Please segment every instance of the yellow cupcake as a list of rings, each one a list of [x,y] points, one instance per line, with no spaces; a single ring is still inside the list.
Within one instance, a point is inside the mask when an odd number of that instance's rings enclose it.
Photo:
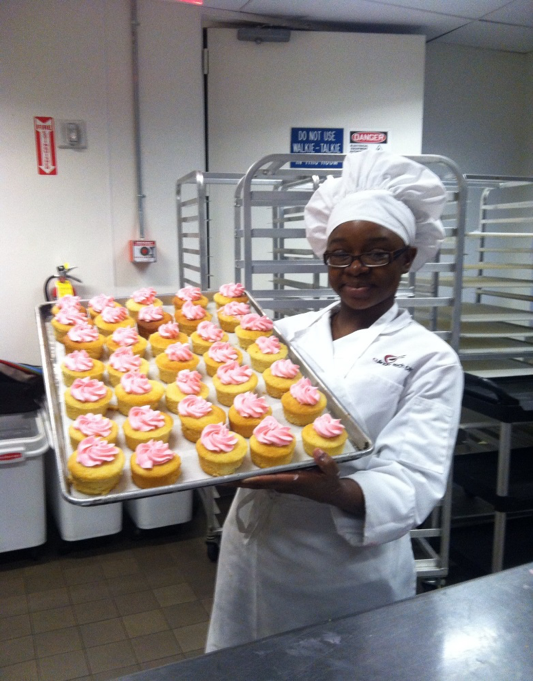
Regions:
[[[113,367],[109,362],[107,365],[107,370],[109,382],[112,387],[116,387],[120,382],[125,373],[129,371],[136,371],[148,377],[150,367],[147,360],[131,353],[133,357],[138,359],[140,361],[138,365],[131,363],[131,365],[123,371]]]
[[[233,346],[228,342],[221,342],[223,341],[212,344],[214,345],[206,352],[203,355],[206,371],[209,376],[215,376],[218,368],[230,361],[234,361],[241,365],[243,357],[241,351]]]
[[[258,426],[265,417],[272,414],[272,408],[266,404],[264,397],[260,397],[254,393],[243,393],[236,396],[233,404],[230,408],[228,414],[230,428],[244,437],[249,438],[253,434],[253,430]]]
[[[168,448],[168,445],[160,441],[149,441],[138,446],[130,460],[131,474],[133,482],[140,488],[145,489],[170,485],[175,483],[181,474],[181,460],[179,456]]]
[[[69,427],[68,431],[71,445],[73,449],[76,449],[82,440],[92,435],[103,438],[108,442],[112,444],[116,442],[118,434],[118,424],[114,421],[100,414],[89,413],[79,416]]]
[[[336,456],[342,453],[347,439],[347,433],[339,419],[334,419],[327,413],[314,420],[314,422],[306,425],[302,430],[301,436],[305,452],[310,456],[313,456],[313,451],[317,448],[321,449],[331,456]]]
[[[127,416],[131,408],[137,406],[149,406],[153,409],[157,409],[160,400],[163,396],[165,391],[163,386],[159,381],[150,380],[144,375],[137,372],[129,372],[124,375],[119,384],[115,388],[115,394],[117,398],[118,410],[123,414]]]
[[[112,353],[122,347],[127,347],[131,349],[134,354],[143,358],[148,344],[147,340],[141,337],[134,328],[119,328],[112,335],[107,337],[105,341],[105,344],[109,352]]]
[[[104,495],[108,493],[117,485],[120,480],[125,461],[124,455],[121,449],[100,438],[92,436],[81,441],[77,449],[69,458],[67,464],[70,479],[75,489],[82,493],[90,495]],[[95,465],[89,465],[91,462],[103,460]],[[106,460],[111,457],[111,460]]]
[[[235,361],[220,366],[212,380],[216,391],[218,401],[225,406],[231,406],[236,395],[247,392],[252,391],[256,388],[258,381],[257,375],[246,365],[241,366]]]
[[[186,286],[179,290],[173,298],[173,304],[176,309],[181,309],[185,302],[190,301],[192,304],[206,308],[209,302],[206,296],[202,294],[200,287]]]
[[[79,415],[91,413],[104,415],[108,408],[113,395],[112,390],[106,386],[100,381],[90,378],[81,378],[76,380],[64,393],[66,413],[68,418],[75,420]]]
[[[196,331],[192,332],[190,336],[192,344],[192,349],[195,354],[202,355],[216,342],[228,342],[229,339],[228,334],[211,322],[203,322],[198,325]]]
[[[166,389],[166,405],[170,412],[177,413],[179,402],[189,395],[194,395],[202,398],[206,400],[209,394],[209,387],[201,381],[201,375],[196,371],[191,371],[186,370],[179,372],[175,382],[170,383]]]
[[[217,309],[217,317],[221,328],[225,331],[231,333],[235,332],[236,327],[240,324],[241,318],[245,315],[250,313],[250,307],[247,303],[241,302],[242,303],[232,302]]]
[[[163,352],[170,345],[177,343],[188,344],[188,336],[185,334],[179,331],[179,325],[175,322],[170,321],[166,324],[160,326],[157,331],[151,334],[148,339],[154,357]]]
[[[224,424],[213,424],[207,426],[202,432],[201,437],[195,443],[200,465],[203,471],[209,475],[218,477],[232,474],[242,463],[248,450],[248,445],[245,439],[237,433],[228,430]]]
[[[196,396],[190,395],[179,402],[177,411],[181,422],[183,436],[192,443],[197,441],[204,427],[213,424],[226,422],[226,414],[224,410],[202,398]]]
[[[159,376],[160,380],[166,383],[171,383],[175,381],[179,372],[183,370],[194,370],[200,361],[197,355],[194,355],[187,344],[176,343],[167,347],[165,351],[156,356],[155,361],[157,367],[159,371]]]
[[[268,337],[260,337],[247,348],[250,357],[252,369],[262,373],[276,361],[287,358],[288,349],[286,345],[282,343],[274,336]]]
[[[68,387],[78,378],[84,378],[88,377],[103,381],[105,366],[100,360],[91,358],[85,350],[80,351],[75,351],[66,355],[65,359],[61,365],[61,369],[65,385]]]
[[[162,301],[156,297],[156,290],[150,287],[146,287],[135,291],[130,298],[126,301],[125,305],[133,318],[137,321],[138,314],[141,309],[149,305],[162,306]]]
[[[134,407],[129,411],[128,416],[123,425],[123,430],[127,446],[134,451],[138,445],[152,440],[168,443],[174,423],[173,418],[168,414],[158,411],[154,411],[148,406]]]
[[[254,464],[260,468],[264,468],[289,464],[292,460],[295,448],[296,441],[289,427],[281,425],[273,416],[266,416],[256,428],[250,439],[250,448],[251,458]]]
[[[96,326],[101,334],[106,337],[111,335],[117,328],[130,327],[135,327],[136,324],[134,319],[127,314],[127,310],[121,306],[107,307],[99,314],[94,319]]]
[[[281,402],[285,418],[291,423],[296,425],[303,426],[313,422],[323,411],[327,404],[327,400],[324,394],[314,387],[307,378],[303,378],[281,397]]]
[[[86,324],[93,325],[92,321],[85,313],[78,309],[68,308],[70,309],[61,310],[52,318],[51,323],[54,333],[55,339],[61,342],[70,329],[79,324]]]
[[[174,316],[175,321],[178,322],[181,331],[189,336],[198,328],[199,324],[205,321],[211,321],[213,315],[200,306],[196,306],[188,301],[186,301],[181,309],[176,309]],[[199,316],[201,310],[203,316]]]
[[[213,295],[213,299],[216,304],[217,308],[222,307],[232,302],[247,303],[248,301],[248,296],[245,294],[238,296],[231,297],[224,295],[219,291]]]
[[[94,319],[101,313],[105,307],[122,307],[118,302],[114,300],[113,296],[108,296],[104,294],[100,294],[90,299],[88,303],[87,311],[90,317]]]
[[[255,314],[247,314],[242,317],[239,324],[235,330],[240,346],[245,350],[261,336],[271,336],[273,332],[273,323],[268,317]]]
[[[62,310],[71,309],[77,310],[83,314],[87,314],[86,308],[81,305],[80,298],[79,296],[67,294],[67,295],[58,298],[56,302],[51,309],[51,313],[55,316]]]
[[[299,381],[303,377],[297,366],[289,360],[278,360],[262,373],[267,393],[271,396],[277,398],[281,398],[283,394],[287,392],[293,384]]]

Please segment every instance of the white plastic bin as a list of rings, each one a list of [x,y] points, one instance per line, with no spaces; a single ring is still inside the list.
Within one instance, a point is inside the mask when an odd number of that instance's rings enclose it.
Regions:
[[[44,483],[44,454],[49,446],[41,414],[37,411],[32,412],[0,415],[0,552],[10,551],[39,546],[46,542],[46,521]]]
[[[56,464],[51,451],[50,460],[47,466],[47,493],[50,507],[61,537],[64,541],[76,541],[115,534],[122,530],[122,503],[118,502],[103,505],[83,506],[73,504],[62,497]]]
[[[128,514],[139,529],[151,529],[189,522],[192,517],[192,503],[193,493],[191,489],[162,495],[124,501],[125,508]]]

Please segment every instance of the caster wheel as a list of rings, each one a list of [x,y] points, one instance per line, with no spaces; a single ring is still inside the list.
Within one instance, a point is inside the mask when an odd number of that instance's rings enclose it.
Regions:
[[[218,544],[216,543],[211,542],[207,542],[207,553],[208,559],[215,563],[218,559],[219,551],[220,549]]]

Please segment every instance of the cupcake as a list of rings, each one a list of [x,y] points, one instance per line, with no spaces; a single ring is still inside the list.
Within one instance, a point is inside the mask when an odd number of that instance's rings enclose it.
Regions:
[[[131,474],[134,484],[143,489],[166,486],[175,483],[181,474],[181,459],[175,452],[171,451],[166,443],[154,440],[151,440],[147,442],[139,444],[130,460]]]
[[[213,322],[207,321],[203,321],[198,326],[196,330],[190,336],[193,351],[195,354],[202,355],[216,342],[228,342],[228,334],[218,327]]]
[[[68,331],[78,324],[89,324],[89,319],[86,314],[77,308],[68,308],[68,307],[58,311],[58,313],[52,318],[51,323],[54,333],[55,339],[61,342]]]
[[[192,442],[196,442],[200,436],[202,431],[206,426],[218,423],[226,423],[226,414],[224,410],[202,398],[194,395],[189,395],[180,401],[178,405],[178,413],[182,428],[182,433],[185,438]]]
[[[101,334],[105,336],[110,336],[117,328],[128,327],[135,327],[135,321],[128,313],[127,308],[120,306],[108,306],[103,309],[101,313],[97,315],[94,321],[96,326]]]
[[[190,370],[181,370],[178,374],[175,381],[168,385],[166,391],[166,405],[170,412],[177,413],[179,402],[189,395],[199,396],[207,400],[209,393],[209,387],[201,381],[201,375],[198,371]]]
[[[149,370],[149,364],[147,360],[142,358],[138,355],[135,355],[130,347],[119,347],[116,351],[111,354],[107,366],[107,371],[110,384],[114,387],[119,383],[123,375],[130,371],[134,371],[148,376]]]
[[[68,294],[57,299],[51,310],[53,315],[57,315],[61,310],[72,309],[79,311],[81,313],[86,314],[86,310],[81,304],[80,297],[78,296]]]
[[[181,309],[184,303],[188,301],[194,304],[205,308],[208,304],[208,299],[202,293],[200,288],[187,285],[177,291],[173,299],[173,304],[176,309]]]
[[[67,387],[71,385],[78,378],[94,378],[103,382],[104,369],[104,365],[100,360],[90,357],[86,350],[78,350],[66,355],[61,367],[64,382]]]
[[[237,361],[231,361],[219,367],[213,379],[213,384],[216,391],[218,401],[225,406],[231,406],[236,395],[245,392],[252,391],[256,388],[258,381],[257,376],[248,365],[240,366]]]
[[[75,489],[82,493],[90,495],[103,495],[109,493],[118,483],[121,477],[125,459],[124,455],[121,449],[99,437],[91,436],[81,441],[77,449],[69,458],[67,464],[70,479]]]
[[[250,307],[247,303],[239,302],[231,302],[218,309],[217,314],[220,326],[223,330],[231,333],[235,332],[236,327],[239,325],[242,317],[250,313]]]
[[[272,414],[272,409],[266,402],[264,397],[260,397],[254,393],[249,392],[236,395],[233,404],[230,408],[228,414],[230,428],[244,437],[250,438],[256,426],[267,416]]]
[[[228,342],[222,342],[221,341],[213,344],[208,351],[204,353],[203,357],[207,373],[210,377],[215,375],[219,367],[228,362],[235,361],[240,365],[242,362],[242,355],[241,351],[233,346]]]
[[[134,328],[126,327],[122,328],[119,328],[106,338],[105,343],[110,353],[112,353],[122,347],[127,347],[131,349],[133,353],[142,357],[143,357],[147,347],[147,340],[141,337]]]
[[[177,342],[182,343],[188,343],[188,336],[180,331],[178,323],[173,321],[160,325],[156,332],[151,334],[148,339],[151,347],[152,353],[154,357],[162,352],[170,345]]]
[[[285,359],[289,350],[286,345],[281,343],[277,337],[273,336],[261,336],[247,348],[250,357],[252,369],[262,373],[276,361],[281,359]]]
[[[74,422],[69,427],[69,436],[72,447],[75,450],[83,439],[92,436],[101,437],[111,444],[115,443],[118,435],[118,424],[114,421],[100,414],[90,413],[79,415]]]
[[[211,321],[212,315],[199,305],[195,305],[189,301],[185,301],[180,309],[176,309],[174,316],[182,331],[189,336],[194,332],[202,321]]]
[[[292,385],[302,378],[302,374],[299,370],[299,366],[287,359],[283,360],[277,360],[268,368],[263,373],[263,377],[265,384],[267,393],[271,396],[277,398],[281,398],[283,394],[289,390]]]
[[[282,425],[272,416],[266,416],[255,429],[250,439],[250,451],[252,460],[255,465],[261,468],[265,468],[289,464],[292,459],[296,443],[295,438],[291,431],[290,427]]]
[[[88,306],[87,310],[90,317],[94,319],[100,314],[101,314],[104,308],[109,307],[122,307],[119,303],[115,301],[114,297],[103,294],[98,295],[93,297],[88,301]]]
[[[144,338],[147,339],[158,330],[161,325],[172,322],[172,318],[170,314],[163,310],[162,306],[148,305],[139,310],[137,318],[137,326],[139,334]]]
[[[256,341],[259,336],[270,336],[273,332],[273,322],[267,317],[252,313],[243,316],[240,321],[240,324],[236,327],[235,332],[238,338],[240,346],[245,349],[250,345]]]
[[[174,343],[166,348],[164,352],[157,355],[155,362],[159,371],[160,380],[166,383],[171,383],[176,380],[177,374],[182,370],[187,369],[191,370],[196,368],[199,363],[199,359],[197,355],[193,354],[188,344],[178,343]]]
[[[196,443],[196,448],[201,468],[207,474],[213,476],[223,476],[232,474],[241,465],[248,450],[248,445],[245,439],[237,433],[230,431],[224,424],[212,424],[205,427]]]
[[[167,443],[174,423],[171,416],[160,411],[153,410],[149,405],[138,407],[132,407],[129,412],[128,416],[123,425],[123,430],[127,446],[134,451],[139,444],[148,442],[150,440],[155,440]]]
[[[244,287],[241,283],[229,283],[220,286],[218,292],[214,294],[213,299],[218,307],[222,307],[227,304],[232,302],[245,303],[249,300]]]
[[[94,414],[105,414],[113,395],[112,390],[106,386],[103,382],[92,378],[80,378],[75,380],[71,386],[65,392],[65,399],[66,413],[69,419],[75,420],[79,416],[90,412]]]
[[[303,378],[290,387],[289,391],[282,395],[281,402],[285,418],[291,423],[296,425],[303,426],[313,422],[322,412],[325,409],[327,402],[325,395],[312,385],[308,378]]]
[[[156,297],[156,290],[150,287],[145,288],[142,288],[132,293],[131,297],[125,303],[126,307],[129,311],[131,316],[136,320],[140,309],[148,305],[162,306],[162,301]]]
[[[95,359],[100,359],[103,353],[105,338],[98,330],[95,326],[83,322],[76,325],[69,330],[62,340],[66,352],[69,353],[79,350],[85,350],[89,356]]]
[[[131,371],[125,374],[115,388],[115,394],[117,398],[118,408],[121,413],[127,416],[132,407],[149,405],[155,410],[164,393],[164,387],[157,381],[150,380],[143,374]]]
[[[313,451],[317,448],[321,449],[331,456],[335,456],[342,453],[347,437],[347,433],[340,420],[332,418],[330,414],[326,413],[321,416],[316,418],[313,423],[307,424],[302,431],[302,439],[305,452],[310,456],[313,456]]]

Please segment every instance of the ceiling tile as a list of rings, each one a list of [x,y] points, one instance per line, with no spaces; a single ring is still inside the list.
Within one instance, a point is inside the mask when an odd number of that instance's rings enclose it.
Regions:
[[[514,26],[483,21],[476,21],[471,23],[437,39],[436,42],[465,45],[491,49],[524,53],[533,51],[533,28]]]
[[[490,12],[497,10],[507,4],[510,0],[401,0],[370,0],[374,2],[387,5],[392,5],[455,16],[465,18],[478,19]]]
[[[514,0],[501,9],[491,13],[483,18],[486,20],[523,26],[533,27],[533,0]]]

